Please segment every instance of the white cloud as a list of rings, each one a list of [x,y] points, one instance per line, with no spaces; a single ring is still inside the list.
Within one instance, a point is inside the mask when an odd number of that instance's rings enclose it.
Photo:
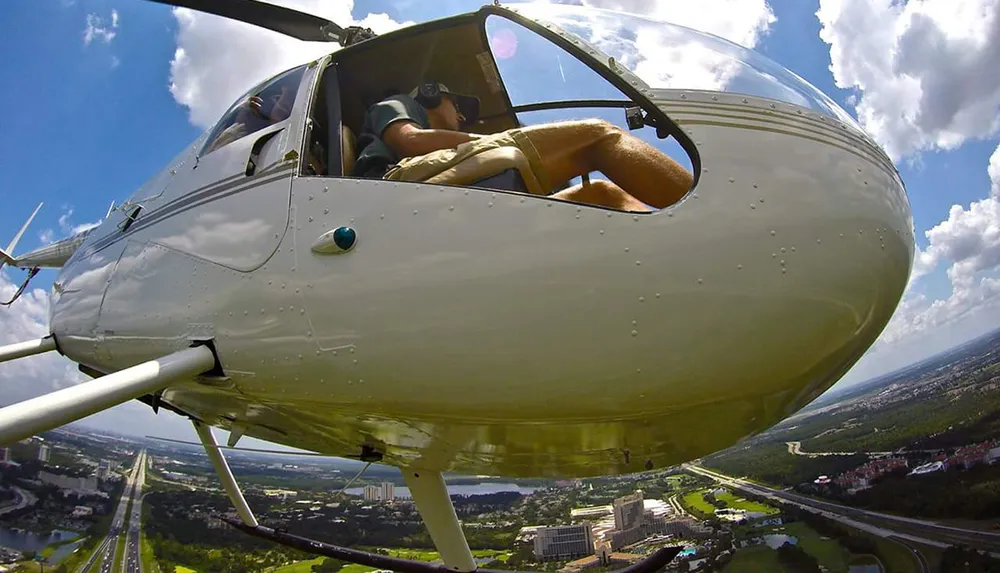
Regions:
[[[1000,10],[995,0],[911,0],[905,3],[894,0],[821,0],[817,16],[821,23],[820,37],[830,45],[832,72],[838,87],[857,90],[856,109],[860,122],[886,149],[895,160],[924,149],[954,149],[970,138],[989,138],[1000,131],[1000,70],[995,63],[1000,56]]]
[[[658,25],[656,21],[664,21],[718,36],[745,47],[753,49],[777,19],[766,0],[711,0],[695,3],[678,0],[583,0],[583,6],[644,16],[655,21],[632,18],[622,18],[610,13],[580,13],[569,18],[561,18],[554,13],[547,16],[570,32],[576,33],[632,71],[652,87],[721,90],[741,71],[741,63],[728,55],[708,48],[701,39],[695,39],[686,32]],[[564,14],[568,7],[560,6],[557,10]],[[538,8],[552,3],[541,0]]]
[[[929,356],[996,327],[1000,314],[1000,144],[990,158],[988,168],[991,184],[988,196],[965,207],[953,204],[947,219],[925,232],[929,246],[916,254],[913,274],[905,296],[877,342],[858,370],[873,376]],[[942,265],[948,265],[946,273],[952,289],[947,298],[931,299],[914,284]],[[852,379],[859,378],[856,372]]]
[[[174,8],[173,13],[178,23],[177,45],[171,65],[170,90],[175,100],[189,109],[189,119],[195,126],[209,128],[233,102],[255,84],[279,72],[334,51],[340,45],[333,43],[305,42],[252,25],[183,8]],[[274,3],[326,18],[343,27],[354,25],[369,27],[378,34],[412,23],[397,23],[385,14],[368,14],[359,21],[352,17],[353,0],[288,0]]]
[[[111,9],[110,23],[105,23],[104,19],[96,14],[92,13],[88,13],[86,17],[86,27],[83,34],[84,45],[89,45],[92,41],[96,39],[108,44],[116,37],[119,24],[119,15],[116,9]]]

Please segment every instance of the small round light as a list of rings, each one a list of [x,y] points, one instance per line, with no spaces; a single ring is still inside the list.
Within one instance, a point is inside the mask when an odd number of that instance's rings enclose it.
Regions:
[[[356,234],[355,230],[349,227],[339,227],[334,231],[333,238],[335,244],[344,251],[348,251],[355,245],[356,239]]]

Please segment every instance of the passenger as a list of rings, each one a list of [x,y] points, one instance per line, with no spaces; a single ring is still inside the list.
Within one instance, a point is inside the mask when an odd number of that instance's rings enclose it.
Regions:
[[[358,157],[353,174],[357,176],[413,180],[406,172],[419,173],[422,163],[433,162],[448,167],[477,152],[477,146],[516,146],[523,152],[542,187],[548,191],[575,178],[598,170],[612,181],[588,180],[555,193],[552,197],[632,211],[650,211],[649,206],[659,209],[677,202],[689,190],[693,180],[690,173],[670,157],[613,124],[597,119],[574,120],[510,129],[496,134],[482,135],[461,131],[477,121],[479,98],[452,93],[444,84],[431,82],[415,89],[408,95],[399,94],[388,97],[369,107],[358,141]]]

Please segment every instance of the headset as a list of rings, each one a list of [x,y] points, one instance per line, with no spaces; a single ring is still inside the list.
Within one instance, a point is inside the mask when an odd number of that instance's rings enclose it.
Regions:
[[[438,107],[441,103],[443,95],[436,81],[428,81],[420,84],[416,96],[413,98],[426,109],[433,109]]]

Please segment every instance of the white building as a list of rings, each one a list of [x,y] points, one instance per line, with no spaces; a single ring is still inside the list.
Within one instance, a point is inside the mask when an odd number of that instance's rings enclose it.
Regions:
[[[380,485],[380,495],[382,501],[392,501],[394,498],[394,484],[390,482],[382,482]]]
[[[49,446],[42,444],[44,445],[40,445],[38,452],[38,460],[44,462],[48,462],[50,458],[50,450]]]
[[[536,529],[534,541],[534,556],[540,560],[563,560],[592,554],[594,550],[594,539],[590,523],[580,524],[558,526],[540,527]]]
[[[378,501],[380,493],[380,489],[378,486],[370,485],[366,485],[363,490],[363,499],[366,501]]]

